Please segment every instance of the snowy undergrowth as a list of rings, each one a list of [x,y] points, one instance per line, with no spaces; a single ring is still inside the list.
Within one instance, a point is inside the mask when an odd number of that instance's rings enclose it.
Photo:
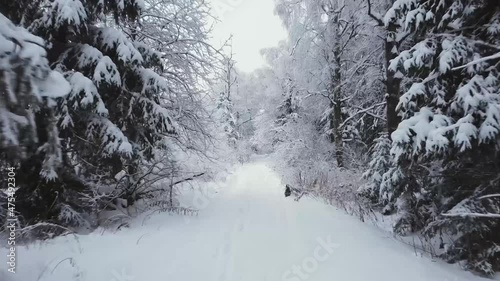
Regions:
[[[64,281],[73,280],[131,281],[137,279],[133,276],[129,276],[127,270],[137,262],[141,263],[149,259],[144,252],[140,250],[140,242],[152,236],[158,243],[162,243],[163,236],[173,244],[183,234],[177,231],[179,226],[184,226],[188,229],[201,219],[200,212],[209,207],[225,181],[222,177],[227,176],[227,173],[221,173],[213,179],[220,183],[199,181],[184,184],[177,188],[177,196],[178,206],[194,211],[181,213],[166,208],[156,207],[151,208],[133,217],[129,216],[135,212],[114,211],[107,214],[108,218],[124,215],[123,224],[116,223],[98,228],[88,234],[71,234],[44,241],[37,241],[17,247],[18,264],[15,275],[0,269],[0,280],[21,280],[25,281],[38,280]],[[103,255],[110,255],[110,259],[105,258],[107,266],[101,266],[98,261],[103,261]],[[0,247],[0,253],[5,257],[7,249]],[[117,255],[115,246],[125,251]],[[160,256],[166,253],[155,253]]]

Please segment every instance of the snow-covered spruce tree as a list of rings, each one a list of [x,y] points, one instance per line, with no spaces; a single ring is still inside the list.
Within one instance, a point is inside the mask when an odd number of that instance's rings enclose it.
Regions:
[[[233,105],[226,92],[221,92],[219,98],[217,102],[217,118],[221,123],[225,132],[227,139],[229,145],[234,148],[238,139],[239,139],[239,134],[237,128],[237,119],[234,115],[233,110]]]
[[[143,1],[133,0],[116,2],[108,1],[52,0],[29,22],[23,22],[32,32],[46,40],[50,47],[47,52],[50,65],[64,76],[72,89],[66,97],[57,99],[54,112],[39,111],[35,115],[39,143],[56,142],[56,147],[42,145],[36,153],[21,163],[20,168],[23,177],[18,179],[19,188],[17,195],[23,223],[30,224],[42,221],[47,221],[73,226],[93,226],[94,220],[89,216],[103,199],[107,200],[113,197],[124,198],[129,205],[138,199],[134,191],[142,176],[140,164],[153,158],[156,150],[166,146],[168,136],[176,133],[174,121],[169,115],[170,102],[167,98],[170,92],[165,80],[160,74],[163,68],[159,53],[134,39],[134,34],[127,34],[119,27],[137,24],[137,18],[143,6]],[[43,156],[58,149],[57,157],[47,158]],[[10,9],[6,12],[18,13],[24,1],[19,1],[18,9]],[[113,177],[121,171],[125,176],[117,180]]]
[[[402,227],[412,231],[422,231],[433,237],[441,237],[444,250],[442,256],[451,262],[464,261],[466,268],[491,275],[500,269],[500,218],[499,150],[500,130],[500,9],[496,0],[449,1],[439,0],[425,1],[396,1],[385,17],[386,24],[397,23],[399,34],[411,32],[415,44],[409,50],[401,52],[388,66],[399,75],[406,77],[410,82],[404,86],[405,92],[400,99],[398,110],[403,120],[392,135],[393,145],[391,151],[397,163],[398,172],[391,171],[383,176],[393,182],[383,189],[391,203],[396,203],[396,210],[402,220],[396,224],[396,230]]]
[[[3,160],[12,161],[11,165],[30,155],[38,148],[36,144],[38,140],[34,115],[38,111],[44,110],[49,112],[54,105],[52,99],[69,94],[69,85],[60,74],[50,69],[46,56],[45,43],[41,38],[35,36],[23,28],[16,26],[4,16],[0,15],[1,26],[0,33],[1,46],[0,53],[0,89],[3,93],[0,97],[0,119],[1,129],[0,140],[1,144],[0,151]]]
[[[300,99],[297,87],[290,76],[286,75],[286,77],[281,79],[275,83],[281,83],[282,95],[284,98],[275,110],[275,118],[273,130],[274,135],[272,141],[272,145],[274,146],[292,142],[293,135],[290,131],[294,131],[294,127],[298,125],[298,120],[300,117]]]
[[[295,119],[297,114],[296,113],[298,109],[299,105],[299,99],[297,90],[297,86],[291,77],[285,77],[282,82],[281,85],[283,92],[284,99],[281,104],[277,107],[278,113],[277,119],[276,121],[277,125],[284,125],[289,121]]]
[[[232,47],[228,56],[223,59],[224,64],[221,78],[222,84],[222,90],[217,101],[217,118],[221,123],[228,141],[228,143],[231,147],[235,148],[237,144],[237,140],[241,137],[238,131],[238,115],[235,116],[232,99],[232,95],[234,95],[236,91],[235,86],[238,78],[235,67],[236,62],[232,58]]]
[[[296,71],[293,59],[289,54],[288,49],[288,44],[282,43],[280,47],[267,49],[263,50],[262,53],[269,64],[273,67],[272,71],[273,75],[268,75],[266,82],[274,84],[277,88],[275,94],[281,94],[278,106],[274,106],[269,114],[273,116],[273,121],[272,130],[266,129],[272,132],[273,136],[271,142],[272,147],[284,143],[288,143],[292,141],[290,132],[297,124],[297,119],[301,117],[299,115],[301,99],[301,93],[298,80],[296,76]],[[267,88],[271,86],[269,84]]]
[[[1,13],[0,16],[0,129],[0,169],[4,171],[11,167],[15,167],[22,161],[39,152],[45,155],[42,161],[56,163],[60,155],[59,140],[53,136],[58,134],[54,125],[55,119],[50,120],[51,122],[46,131],[37,129],[35,117],[37,113],[44,112],[51,117],[55,104],[55,99],[67,95],[70,89],[69,85],[61,74],[50,69],[45,48],[45,42],[39,37],[35,36],[25,29],[15,25]],[[6,197],[4,193],[8,187],[7,181],[4,176],[0,181],[0,222],[3,226],[6,218]],[[49,135],[53,137],[40,141],[39,135]]]
[[[386,133],[382,133],[374,142],[374,144],[370,151],[371,159],[368,165],[368,168],[362,177],[368,181],[365,185],[361,186],[358,190],[359,195],[368,199],[373,203],[376,204],[381,202],[380,193],[380,187],[382,183],[384,174],[393,166],[392,162],[392,158],[390,154],[391,142]]]

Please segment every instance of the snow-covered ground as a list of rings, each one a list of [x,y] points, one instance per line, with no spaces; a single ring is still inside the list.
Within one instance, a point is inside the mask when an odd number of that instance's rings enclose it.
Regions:
[[[184,197],[186,203],[192,203],[200,209],[199,216],[186,216],[162,214],[136,219],[130,227],[114,233],[97,231],[89,235],[61,237],[44,244],[17,248],[18,261],[16,274],[0,272],[0,280],[30,281],[34,280],[53,281],[85,280],[90,281],[162,281],[166,280],[185,281],[284,281],[315,280],[364,281],[368,280],[399,281],[463,281],[484,280],[455,266],[416,255],[413,249],[396,241],[388,234],[368,224],[363,223],[330,206],[303,197],[299,202],[283,197],[283,185],[277,175],[264,164],[248,164],[240,167],[223,183],[206,185],[213,191]],[[0,255],[5,257],[6,249],[0,249]]]

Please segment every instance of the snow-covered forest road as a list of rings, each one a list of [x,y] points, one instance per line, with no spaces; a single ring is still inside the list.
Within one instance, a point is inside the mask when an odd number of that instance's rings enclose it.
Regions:
[[[297,203],[292,197],[284,198],[283,185],[277,175],[263,164],[248,164],[238,168],[218,190],[214,195],[195,199],[201,207],[199,215],[193,217],[163,214],[153,216],[148,220],[138,220],[129,228],[113,233],[96,233],[74,237],[59,237],[42,246],[18,247],[19,262],[16,274],[6,274],[7,280],[0,275],[1,280],[31,281],[36,280],[64,281],[75,280],[102,281],[162,281],[166,280],[187,281],[248,281],[315,280],[364,281],[369,280],[404,281],[445,281],[478,280],[482,279],[456,267],[433,261],[425,257],[416,256],[413,249],[396,241],[388,234],[343,213],[335,208],[304,197]]]

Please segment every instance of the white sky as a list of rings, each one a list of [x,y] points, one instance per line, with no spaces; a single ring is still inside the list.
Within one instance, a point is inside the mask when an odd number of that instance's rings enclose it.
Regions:
[[[217,46],[232,34],[233,36],[233,51],[234,55],[233,59],[236,60],[238,69],[245,72],[250,72],[265,65],[265,61],[260,54],[260,50],[264,48],[277,46],[278,42],[286,38],[286,32],[282,26],[279,18],[274,15],[274,0],[211,0],[214,11],[220,20],[215,26],[213,34],[213,44]]]

